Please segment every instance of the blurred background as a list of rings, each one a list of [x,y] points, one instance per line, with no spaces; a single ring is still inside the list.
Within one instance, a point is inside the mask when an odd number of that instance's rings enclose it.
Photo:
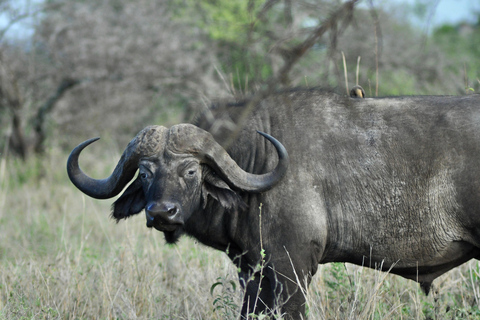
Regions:
[[[53,146],[69,149],[79,141],[93,136],[112,137],[123,147],[137,131],[149,124],[170,124],[190,120],[195,111],[209,105],[212,100],[250,95],[263,87],[268,80],[274,78],[292,53],[290,49],[304,40],[346,2],[337,0],[165,0],[161,1],[143,0],[0,0],[0,151],[25,160],[32,155],[41,154]],[[342,94],[346,92],[345,73],[348,77],[348,87],[357,83],[363,86],[368,97],[391,95],[455,95],[476,92],[480,89],[480,1],[456,0],[361,0],[348,15],[337,20],[294,65],[276,89],[295,86],[326,87]]]

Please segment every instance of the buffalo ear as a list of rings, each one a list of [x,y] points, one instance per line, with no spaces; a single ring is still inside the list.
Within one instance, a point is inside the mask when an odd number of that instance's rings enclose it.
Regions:
[[[207,197],[210,196],[219,202],[224,208],[228,210],[232,210],[245,209],[247,206],[243,200],[238,193],[231,189],[226,182],[221,179],[213,170],[206,166],[205,165],[204,172],[204,182],[202,186],[204,204],[204,208],[207,202]]]
[[[112,208],[112,217],[119,221],[119,220],[127,218],[132,215],[137,214],[143,210],[146,204],[144,193],[141,180],[137,177],[134,182],[130,184],[123,194],[113,203]]]

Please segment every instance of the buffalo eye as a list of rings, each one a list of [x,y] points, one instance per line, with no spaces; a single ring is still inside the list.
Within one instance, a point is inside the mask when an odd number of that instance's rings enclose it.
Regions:
[[[190,165],[190,166],[184,169],[182,175],[183,177],[188,179],[190,178],[194,178],[196,176],[198,168],[198,166],[194,165]]]
[[[194,179],[197,175],[200,167],[198,162],[197,161],[193,161],[189,159],[189,160],[186,161],[180,164],[178,168],[178,175],[184,179]]]
[[[149,179],[150,177],[150,173],[149,171],[142,168],[141,168],[139,172],[139,176],[141,179],[141,180],[145,181]]]
[[[191,177],[195,176],[196,172],[196,170],[194,169],[188,169],[186,173],[187,177]]]

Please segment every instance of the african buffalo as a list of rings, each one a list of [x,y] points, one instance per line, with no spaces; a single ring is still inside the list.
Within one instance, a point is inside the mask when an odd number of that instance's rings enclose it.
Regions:
[[[243,112],[249,101],[218,105],[200,115],[195,125],[183,124],[171,127],[153,126],[145,128],[129,143],[111,177],[101,180],[92,179],[79,170],[78,159],[80,152],[94,140],[85,141],[72,151],[67,166],[70,179],[81,191],[92,197],[102,199],[114,197],[133,179],[137,169],[140,173],[112,206],[113,218],[120,220],[145,210],[147,225],[163,232],[167,242],[173,243],[183,234],[190,235],[206,245],[224,251],[239,268],[240,282],[247,287],[241,314],[268,312],[280,305],[287,318],[301,319],[305,310],[304,291],[321,262],[346,262],[374,267],[378,266],[393,273],[418,282],[427,293],[433,280],[449,270],[471,259],[480,257],[480,96],[433,96],[354,99],[319,90],[305,89],[277,93],[261,101],[247,117],[246,123],[228,146],[223,147],[239,119],[245,119]],[[262,277],[255,268],[262,260],[265,265]]]

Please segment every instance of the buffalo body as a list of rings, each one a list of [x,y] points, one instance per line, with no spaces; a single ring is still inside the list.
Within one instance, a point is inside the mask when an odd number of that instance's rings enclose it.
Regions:
[[[346,262],[383,269],[420,283],[426,292],[436,277],[480,254],[480,96],[431,96],[353,99],[317,90],[296,90],[276,94],[262,101],[248,116],[246,123],[231,142],[231,134],[248,103],[220,104],[204,112],[196,121],[197,126],[147,127],[130,144],[144,142],[143,147],[127,148],[122,157],[121,171],[104,180],[89,179],[78,167],[78,154],[88,143],[82,144],[72,152],[68,166],[71,179],[82,191],[96,198],[108,198],[118,193],[133,177],[136,170],[140,170],[139,176],[115,203],[112,214],[118,220],[145,210],[147,225],[164,232],[168,242],[175,242],[183,233],[192,236],[208,246],[224,251],[240,269],[240,280],[247,288],[242,313],[269,311],[279,304],[287,317],[300,320],[305,310],[303,292],[321,263]],[[260,274],[251,274],[263,259],[265,266]],[[217,162],[233,160],[234,169]],[[191,141],[206,134],[201,143]],[[217,151],[203,152],[213,145]],[[257,130],[268,133],[266,140]]]

